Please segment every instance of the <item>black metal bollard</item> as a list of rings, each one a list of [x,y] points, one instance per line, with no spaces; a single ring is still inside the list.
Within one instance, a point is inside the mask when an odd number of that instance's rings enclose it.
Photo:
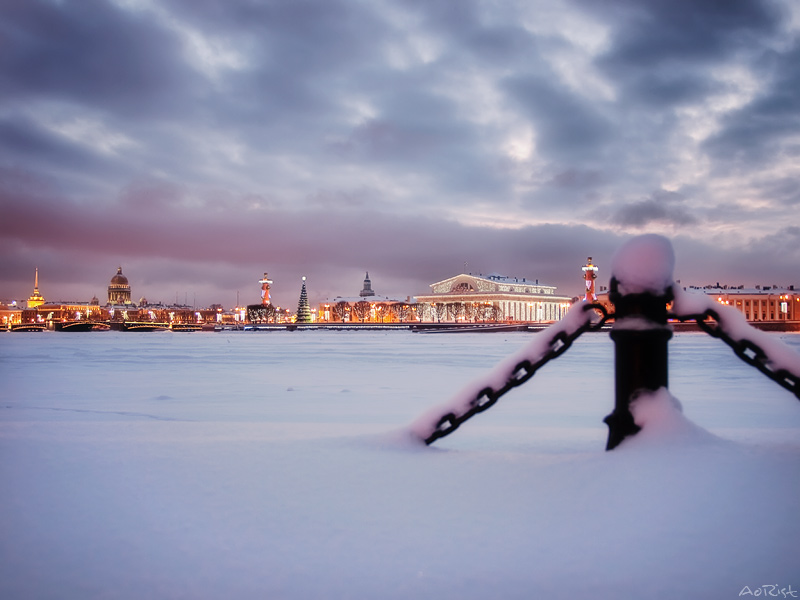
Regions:
[[[618,290],[618,281],[613,277],[610,282],[609,298],[615,306],[615,325],[610,334],[615,346],[615,409],[604,420],[610,429],[606,449],[611,450],[621,443],[623,439],[638,432],[641,428],[636,424],[630,411],[630,403],[638,390],[655,390],[668,385],[667,344],[673,333],[667,324],[666,304],[672,300],[671,291],[662,296],[647,293],[622,295]]]

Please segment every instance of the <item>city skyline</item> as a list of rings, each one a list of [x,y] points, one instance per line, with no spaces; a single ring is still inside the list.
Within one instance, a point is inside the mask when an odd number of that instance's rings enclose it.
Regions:
[[[135,285],[131,283],[120,266],[110,280],[110,285],[105,286],[103,295],[94,294],[91,299],[61,298],[56,291],[54,296],[44,297],[40,292],[38,267],[34,270],[33,291],[27,303],[32,299],[48,304],[64,302],[90,303],[98,303],[102,305],[117,305],[129,303],[135,305],[165,305],[186,306],[192,307],[196,305],[196,297],[190,297],[187,291],[182,298],[176,291],[174,304],[171,299],[163,299],[147,298],[147,294],[136,294]],[[371,288],[371,280],[367,271],[361,282],[361,292],[348,295],[346,291],[334,297],[328,297],[320,300],[317,304],[328,301],[333,302],[344,300],[360,299],[377,302],[414,300],[415,294],[406,294],[401,298],[391,298],[376,293]],[[236,304],[226,305],[214,301],[207,306],[220,305],[227,309],[242,308],[248,305],[263,304],[263,297],[257,302],[251,302],[252,290],[248,290],[247,298],[238,298]],[[124,277],[126,293],[130,295],[129,301],[111,301],[112,287],[119,293],[120,284],[114,285],[119,276]],[[16,303],[19,307],[27,304],[24,298],[0,296],[0,302]],[[547,287],[546,283],[531,279],[519,278],[520,283],[525,282],[529,285],[535,284]],[[477,277],[487,277],[497,279],[497,274],[492,275],[473,273],[468,274]],[[300,298],[307,279],[304,275],[301,279],[301,286],[298,298]],[[289,304],[280,308],[287,308],[291,310]],[[256,283],[264,284],[263,278]],[[515,277],[501,279],[515,280]],[[371,293],[364,294],[365,289]],[[269,283],[275,284],[270,278]],[[143,304],[140,300],[147,300]]]
[[[35,268],[33,292],[27,299],[0,296],[0,303],[21,307],[30,306],[32,300],[39,304],[80,303],[108,306],[123,304],[123,302],[114,302],[110,301],[111,289],[116,280],[121,274],[129,284],[125,288],[131,294],[130,303],[135,306],[170,306],[208,309],[221,307],[228,311],[264,303],[262,298],[253,303],[252,298],[240,298],[241,294],[238,290],[236,302],[229,305],[221,302],[210,302],[204,305],[197,304],[196,294],[190,298],[187,291],[181,299],[176,291],[175,301],[162,299],[148,298],[146,294],[135,294],[134,284],[131,286],[120,265],[105,290],[106,294],[101,297],[96,294],[89,300],[82,298],[67,298],[56,296],[43,297],[39,288],[39,271]],[[362,288],[359,294],[330,296],[316,300],[312,304],[321,305],[327,302],[366,300],[370,302],[417,302],[417,296],[428,296],[431,292],[436,293],[436,285],[432,283],[428,292],[420,294],[408,294],[394,298],[374,293],[368,271],[362,281]],[[723,284],[718,282],[701,285],[677,280],[685,288],[704,289],[726,294],[794,290],[796,285],[767,284],[750,286],[731,284]],[[508,281],[547,288],[551,286],[553,294],[561,296],[557,288],[537,279],[501,275],[497,273],[490,274],[466,272],[462,271],[459,276],[466,275],[491,281]],[[283,306],[270,302],[276,308],[292,312],[291,301]],[[301,279],[301,290],[298,296],[301,302],[307,279],[304,275]],[[580,301],[587,290],[584,286],[579,294],[571,296],[574,301]],[[609,291],[605,285],[597,285],[597,294],[604,294]],[[590,258],[588,264],[597,272],[597,267]],[[267,272],[257,283],[264,284]],[[365,295],[364,290],[371,292]],[[269,283],[275,284],[270,278]],[[247,296],[253,295],[249,291]]]
[[[387,2],[202,2],[131,0],[64,2],[12,0],[3,4],[0,121],[0,297],[23,299],[30,295],[35,267],[44,297],[102,298],[113,271],[122,264],[137,298],[168,302],[178,296],[203,305],[259,302],[259,274],[269,271],[274,305],[295,307],[306,275],[310,303],[357,291],[367,270],[379,295],[404,296],[428,293],[428,285],[464,271],[535,278],[572,297],[582,294],[581,266],[590,255],[599,267],[598,285],[607,285],[612,254],[628,237],[650,231],[669,236],[676,250],[676,278],[687,284],[798,285],[800,256],[800,167],[797,157],[800,122],[800,7],[791,1],[682,1]]]

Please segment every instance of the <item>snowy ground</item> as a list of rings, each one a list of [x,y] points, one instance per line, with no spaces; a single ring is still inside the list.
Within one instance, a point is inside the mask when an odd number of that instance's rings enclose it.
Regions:
[[[534,334],[414,334],[407,332],[129,333],[0,334],[0,598],[7,599],[336,599],[737,598],[744,591],[800,596],[800,402],[704,334],[678,334],[670,344],[670,390],[682,402],[688,423],[673,414],[655,415],[654,424],[613,452],[603,452],[607,428],[601,421],[613,406],[613,346],[607,334],[585,334],[568,352],[494,407],[430,448],[412,444],[402,432],[420,414],[526,343]],[[779,336],[800,351],[800,334]]]

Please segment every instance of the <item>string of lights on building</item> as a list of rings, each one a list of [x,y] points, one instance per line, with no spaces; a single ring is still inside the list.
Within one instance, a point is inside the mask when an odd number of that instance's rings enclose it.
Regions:
[[[430,284],[431,293],[398,299],[378,295],[367,272],[358,296],[339,296],[327,299],[314,308],[309,305],[306,277],[302,278],[297,310],[275,306],[271,302],[272,281],[266,271],[258,282],[261,287],[261,303],[225,309],[218,303],[205,308],[176,304],[149,303],[144,297],[134,304],[130,282],[119,266],[109,282],[106,302],[103,306],[95,295],[89,302],[48,302],[39,290],[39,270],[35,268],[33,292],[25,303],[10,302],[0,304],[0,327],[4,330],[89,330],[98,329],[195,331],[199,329],[244,328],[249,325],[328,324],[451,323],[455,324],[498,323],[548,323],[561,319],[575,301],[599,302],[610,306],[605,288],[595,289],[598,269],[590,257],[582,269],[585,286],[584,298],[556,294],[556,287],[541,283],[536,279],[509,277],[494,273],[488,275],[464,273]],[[690,291],[714,296],[718,302],[737,308],[752,323],[788,324],[800,320],[800,295],[793,287],[759,286],[750,288],[716,285],[703,287],[689,286]]]

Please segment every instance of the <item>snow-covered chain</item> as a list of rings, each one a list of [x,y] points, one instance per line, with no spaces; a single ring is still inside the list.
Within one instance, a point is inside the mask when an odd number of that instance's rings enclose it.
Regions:
[[[600,305],[580,303],[572,307],[565,317],[542,331],[525,347],[501,362],[490,372],[463,388],[446,402],[426,412],[410,425],[409,429],[412,434],[428,444],[453,432],[462,423],[476,414],[489,408],[506,392],[530,379],[538,368],[567,350],[574,340],[584,332],[601,326],[608,317]],[[597,311],[604,312],[602,320]]]
[[[702,329],[711,335],[719,338],[734,349],[735,353],[743,360],[753,366],[791,392],[800,400],[800,355],[776,337],[749,325],[742,313],[733,307],[720,304],[705,294],[692,294],[673,284],[674,301],[672,308],[673,316],[682,321],[695,320]],[[710,317],[717,323],[715,328],[708,325],[705,320]]]
[[[695,320],[704,331],[730,345],[739,357],[793,393],[800,399],[800,355],[778,339],[749,325],[742,314],[735,308],[718,304],[705,294],[690,294],[673,282],[675,259],[671,243],[663,236],[648,234],[631,239],[618,250],[612,261],[611,292],[610,297],[617,307],[618,314],[614,330],[641,330],[672,329],[666,322],[667,316],[682,321]],[[426,412],[408,427],[411,433],[428,444],[455,431],[464,421],[492,406],[504,393],[530,379],[538,368],[567,350],[574,340],[585,331],[598,328],[611,317],[602,306],[577,303],[563,319],[547,328],[523,349],[500,363],[490,372],[462,389],[446,402]],[[660,316],[654,321],[648,311],[653,312],[658,303]],[[667,302],[672,302],[672,312],[668,316],[665,310]],[[716,321],[716,327],[710,326],[706,321],[709,317]],[[625,391],[625,405],[630,400]],[[666,365],[666,345],[663,357]],[[642,313],[641,308],[650,306]]]

